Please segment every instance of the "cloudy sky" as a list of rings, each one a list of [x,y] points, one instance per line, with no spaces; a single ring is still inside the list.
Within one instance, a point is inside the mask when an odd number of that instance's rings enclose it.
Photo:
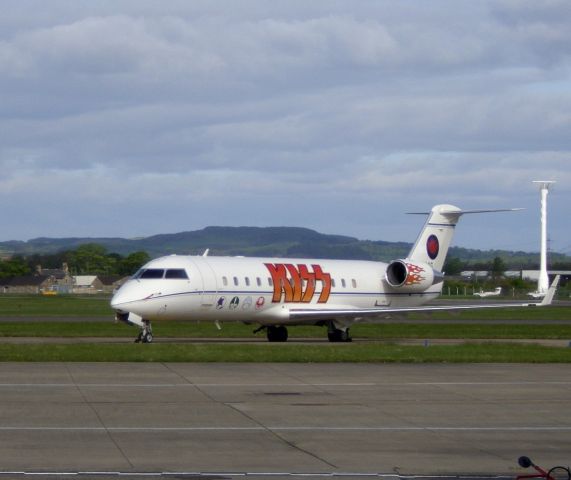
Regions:
[[[52,1],[3,0],[0,21],[0,193],[3,218],[0,240],[72,236],[110,236],[135,237],[197,229],[210,225],[305,226],[322,232],[352,235],[362,239],[413,240],[423,221],[403,212],[425,210],[438,203],[451,203],[464,208],[526,207],[525,212],[464,217],[454,244],[467,247],[539,250],[539,195],[531,180],[552,179],[558,182],[549,199],[551,249],[571,253],[571,4],[568,0],[418,1],[196,0]]]

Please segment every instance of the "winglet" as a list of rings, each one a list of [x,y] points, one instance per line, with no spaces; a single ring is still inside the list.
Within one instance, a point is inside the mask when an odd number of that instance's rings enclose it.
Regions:
[[[548,290],[548,291],[539,306],[546,306],[551,305],[552,302],[556,292],[560,279],[560,275],[557,275]]]

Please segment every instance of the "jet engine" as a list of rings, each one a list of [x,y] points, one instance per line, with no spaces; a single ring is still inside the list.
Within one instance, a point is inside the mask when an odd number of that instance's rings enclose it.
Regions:
[[[393,260],[387,267],[385,277],[388,284],[392,287],[402,289],[408,292],[416,292],[423,291],[432,285],[439,283],[443,280],[443,274],[434,270],[430,265],[420,262],[416,262],[406,259]]]

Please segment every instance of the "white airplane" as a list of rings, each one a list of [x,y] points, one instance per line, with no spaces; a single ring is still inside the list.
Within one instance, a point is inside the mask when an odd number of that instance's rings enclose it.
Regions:
[[[534,291],[536,292],[529,292],[527,295],[535,299],[540,299],[545,297],[546,293],[547,292]]]
[[[496,287],[494,291],[485,291],[485,292],[482,290],[479,292],[474,293],[474,296],[478,296],[483,298],[488,297],[494,296],[498,296],[501,294],[502,288],[503,287]]]
[[[350,341],[349,327],[354,323],[398,313],[499,307],[491,304],[443,306],[422,306],[440,295],[444,277],[442,270],[457,222],[463,214],[508,210],[479,210],[465,211],[450,205],[437,205],[429,212],[421,212],[429,217],[408,256],[388,263],[371,261],[274,258],[215,257],[211,256],[167,256],[150,261],[119,289],[110,302],[117,319],[141,327],[137,342],[149,343],[153,340],[151,321],[168,320],[200,320],[217,322],[232,321],[261,325],[255,332],[265,328],[268,341],[281,342],[288,340],[287,327],[295,325],[319,325],[328,327],[328,339],[333,342]],[[550,304],[558,282],[558,277],[550,289],[550,293],[538,304],[502,304],[501,308]]]

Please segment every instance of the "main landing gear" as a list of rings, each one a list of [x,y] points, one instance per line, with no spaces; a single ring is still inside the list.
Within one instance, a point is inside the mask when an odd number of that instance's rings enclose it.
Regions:
[[[281,325],[271,325],[267,326],[263,325],[252,332],[255,334],[265,329],[268,342],[286,342],[288,339],[288,331],[286,327]],[[352,338],[350,335],[348,327],[344,328],[337,328],[333,321],[328,323],[328,338],[330,342],[351,342]]]
[[[268,342],[286,342],[288,338],[288,329],[284,326],[270,325],[268,326],[264,325],[263,324],[252,332],[255,334],[263,330],[266,330],[266,334]]]
[[[151,322],[148,320],[143,319],[142,321],[143,325],[142,326],[139,334],[135,340],[135,343],[151,343],[153,340],[153,335],[152,331]]]
[[[341,329],[337,328],[334,322],[329,322],[328,327],[328,338],[330,342],[351,342],[352,338],[350,335],[348,327]]]
[[[269,342],[286,342],[288,338],[288,329],[284,326],[268,326],[266,330],[267,338]]]

